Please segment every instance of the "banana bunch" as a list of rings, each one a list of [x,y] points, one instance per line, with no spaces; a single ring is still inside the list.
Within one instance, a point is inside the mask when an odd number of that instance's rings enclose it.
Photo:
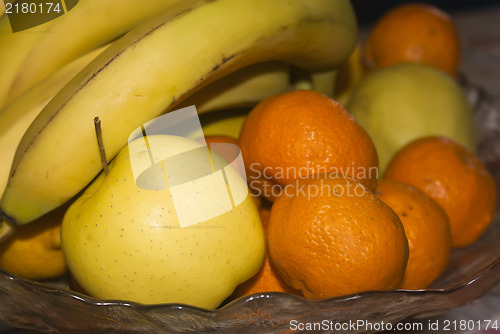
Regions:
[[[357,41],[357,28],[354,13],[349,0],[151,0],[147,7],[128,0],[81,0],[79,5],[65,15],[44,25],[46,30],[71,29],[78,37],[67,35],[64,43],[60,42],[63,35],[40,33],[36,37],[20,36],[26,43],[12,42],[17,36],[4,37],[0,31],[1,65],[5,43],[11,43],[21,55],[4,82],[0,82],[0,100],[11,102],[0,111],[0,123],[5,133],[0,131],[0,150],[8,146],[9,172],[0,205],[3,221],[13,225],[26,224],[67,202],[84,189],[102,170],[99,149],[96,140],[93,119],[97,116],[102,120],[102,138],[109,160],[127,144],[129,134],[143,123],[183,105],[195,104],[200,112],[230,107],[255,104],[264,98],[290,88],[290,66],[320,74],[315,82],[325,90],[332,92],[333,70],[349,56]],[[11,134],[7,129],[17,126],[23,135],[21,139]],[[89,52],[111,41],[104,50]],[[110,10],[89,18],[104,7]],[[5,16],[0,19],[0,30],[4,22]],[[11,57],[16,50],[9,50]]]
[[[74,8],[58,18],[32,28],[14,33],[11,28],[7,15],[0,16],[0,74],[0,107],[5,105],[26,90],[69,62],[121,36],[139,23],[182,1],[179,0],[148,0],[148,4],[139,6],[135,0],[81,0]]]

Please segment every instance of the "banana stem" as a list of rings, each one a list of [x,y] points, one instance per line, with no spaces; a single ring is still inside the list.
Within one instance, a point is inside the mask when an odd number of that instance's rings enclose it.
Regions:
[[[104,146],[102,137],[101,126],[101,121],[98,116],[94,118],[94,123],[96,135],[100,153],[102,165],[107,176],[109,173],[109,165],[108,165]]]

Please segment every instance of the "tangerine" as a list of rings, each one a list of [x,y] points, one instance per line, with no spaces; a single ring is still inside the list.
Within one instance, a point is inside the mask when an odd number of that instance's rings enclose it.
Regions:
[[[385,174],[385,178],[410,184],[418,188],[439,203],[448,215],[451,227],[453,247],[460,247],[469,245],[476,241],[486,229],[492,220],[496,209],[496,201],[497,191],[494,179],[481,162],[478,157],[461,145],[449,138],[438,136],[429,136],[414,140],[398,151],[389,164]]]
[[[443,273],[450,259],[451,245],[451,231],[448,216],[439,204],[420,190],[410,185],[390,180],[383,179],[378,181],[376,195],[392,208],[401,219],[409,245],[409,257],[404,278],[400,287],[404,289],[424,289]]]
[[[341,104],[323,94],[308,90],[295,90],[273,96],[262,101],[250,112],[243,125],[239,140],[250,187],[257,190],[265,197],[273,201],[280,194],[282,187],[301,177],[314,174],[342,173],[357,179],[372,191],[375,189],[378,175],[378,158],[373,142],[367,133],[345,109]]]
[[[67,266],[62,249],[60,233],[62,220],[64,211],[68,206],[64,206],[47,214],[27,225],[23,225],[15,228],[12,234],[7,237],[0,245],[0,266],[12,274],[28,279],[39,280],[55,278],[65,273],[67,269]]]
[[[269,257],[268,245],[266,241],[266,252],[263,264],[258,273],[242,284],[237,287],[233,295],[236,298],[256,293],[269,292],[283,292],[293,294],[299,294],[301,293],[292,288],[280,277],[278,272],[272,263]],[[270,209],[266,208],[262,208],[260,211],[260,215],[266,240],[268,235],[268,224],[270,217]]]
[[[271,260],[287,284],[300,291],[307,299],[323,298],[356,293],[368,290],[385,290],[398,288],[403,278],[408,258],[408,244],[402,223],[394,211],[358,181],[341,174],[332,174],[327,177],[312,177],[299,179],[293,184],[288,185],[272,206],[268,234],[269,252]]]
[[[435,67],[447,73],[453,77],[457,76],[461,59],[459,38],[453,21],[449,15],[438,8],[429,4],[417,3],[410,3],[401,5],[389,11],[376,22],[368,37],[363,50],[363,56],[367,66],[373,69],[387,67],[394,64],[405,62],[413,62],[420,63]]]

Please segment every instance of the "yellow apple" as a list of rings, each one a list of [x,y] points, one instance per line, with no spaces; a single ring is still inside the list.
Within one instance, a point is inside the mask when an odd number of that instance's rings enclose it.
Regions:
[[[171,178],[146,179],[158,188],[137,186],[141,175],[137,177],[135,168],[150,157],[140,138],[132,142],[120,152],[110,165],[109,175],[101,174],[69,208],[64,218],[62,228],[62,246],[70,270],[76,280],[90,295],[102,299],[123,299],[147,304],[156,303],[181,303],[209,309],[215,308],[232,293],[235,287],[249,278],[259,270],[264,256],[264,237],[257,209],[248,192],[247,185],[232,165],[225,167],[226,179],[231,183],[210,189],[212,196],[199,195],[206,190],[199,187],[202,177],[187,186],[178,181],[186,175],[175,175]],[[169,135],[147,136],[148,147],[159,148],[160,152],[154,152],[167,159],[188,152],[198,152],[201,144],[193,140]],[[203,153],[196,153],[190,157],[192,164],[174,166],[173,170],[187,169],[195,174],[200,172],[198,159],[203,159]],[[228,191],[232,194],[232,209],[221,212],[220,207],[227,202]],[[213,217],[205,220],[187,222],[183,217],[186,213],[196,218]],[[152,166],[164,166],[166,159]],[[212,152],[211,156],[214,162],[219,158]],[[142,168],[147,172],[152,168]]]

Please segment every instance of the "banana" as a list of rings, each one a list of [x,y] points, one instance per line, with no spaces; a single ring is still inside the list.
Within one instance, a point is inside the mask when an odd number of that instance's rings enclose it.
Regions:
[[[25,131],[40,112],[61,88],[69,82],[74,76],[109,46],[105,46],[83,56],[55,72],[47,78],[24,93],[11,103],[0,111],[0,157],[0,193],[4,192],[15,151]],[[289,80],[288,65],[280,62],[264,62],[247,67],[220,79],[204,88],[186,100],[185,105],[196,105],[199,112],[203,112],[253,106],[260,101],[269,96],[283,92],[289,89]]]
[[[309,71],[301,68],[293,67],[291,70],[291,84],[294,89],[313,90],[321,93],[326,95],[330,97],[334,97],[335,83],[336,79],[338,70],[336,69],[321,71]]]
[[[333,98],[338,69],[333,70],[321,71],[316,71],[311,74],[311,79],[313,90],[317,91],[326,95]]]
[[[345,105],[347,104],[352,93],[355,87],[362,78],[367,74],[363,65],[361,55],[361,43],[358,41],[357,45],[351,54],[348,58],[338,69],[337,82],[335,86],[334,97],[336,100]]]
[[[148,0],[146,4],[141,4],[134,0],[80,0],[74,8],[58,18],[33,28],[15,33],[9,29],[7,17],[3,17],[0,23],[0,50],[8,50],[8,56],[0,57],[0,72],[3,77],[0,82],[0,106],[7,104],[27,89],[43,79],[56,70],[75,59],[119,37],[144,20],[160,13],[182,0]],[[4,71],[9,68],[8,76]]]
[[[244,108],[249,108],[254,106],[259,102],[270,96],[290,90],[289,65],[282,62],[273,61],[255,64],[241,69],[222,78],[201,89],[181,103],[178,108],[186,107],[191,105],[195,105],[199,113],[203,113],[216,110]]]
[[[283,92],[289,89],[289,80],[288,65],[280,62],[266,62],[249,66],[218,80],[204,88],[185,101],[185,106],[193,105],[197,106],[197,110],[201,112],[247,107],[251,107],[269,96]],[[25,131],[40,112],[60,89],[66,84],[86,65],[106,48],[103,47],[83,56],[62,68],[30,89],[0,111],[0,157],[0,193],[4,192],[15,151]]]
[[[10,169],[16,149],[23,135],[36,117],[45,106],[57,93],[66,84],[81,70],[101,53],[102,53],[107,46],[98,49],[83,56],[55,72],[47,78],[27,91],[7,106],[0,111],[0,155],[2,158],[0,161],[0,192],[3,192],[6,186]]]
[[[290,90],[289,66],[281,62],[265,62],[246,67],[216,81],[197,92],[182,104],[186,106],[195,105],[199,112],[220,111],[238,108],[250,108],[269,96]],[[7,181],[11,164],[18,144],[23,134],[38,114],[60,89],[87,64],[106,48],[101,48],[84,56],[67,65],[27,91],[2,110],[0,110],[0,154],[3,158],[0,162],[0,195],[4,191]],[[0,242],[13,231],[13,227],[9,224],[0,224]]]
[[[289,77],[289,66],[281,62],[265,62],[246,67],[218,80],[199,91],[185,101],[185,106],[196,105],[199,112],[205,112],[238,108],[251,107],[269,96],[286,91],[290,88]],[[86,65],[104,50],[106,46],[81,57],[57,71],[30,89],[0,111],[0,157],[0,194],[5,190],[10,169],[15,152],[23,134],[38,114],[60,89]],[[4,224],[4,233],[10,232]]]
[[[0,108],[6,104],[5,102],[12,83],[18,71],[22,64],[25,57],[29,52],[33,45],[37,43],[42,36],[47,33],[53,21],[51,21],[33,28],[14,33],[12,31],[8,15],[3,15],[0,19],[0,77]]]
[[[166,10],[161,16],[146,21],[114,43],[82,71],[52,99],[27,130],[16,152],[7,186],[0,203],[4,219],[15,224],[26,224],[64,203],[86,186],[102,169],[99,152],[94,133],[93,120],[97,115],[102,121],[102,136],[108,157],[113,157],[127,142],[129,134],[144,123],[174,108],[189,96],[206,85],[239,69],[260,62],[278,60],[312,70],[327,70],[338,66],[349,55],[357,40],[356,20],[349,0],[310,0],[306,1],[286,0],[186,0]]]

